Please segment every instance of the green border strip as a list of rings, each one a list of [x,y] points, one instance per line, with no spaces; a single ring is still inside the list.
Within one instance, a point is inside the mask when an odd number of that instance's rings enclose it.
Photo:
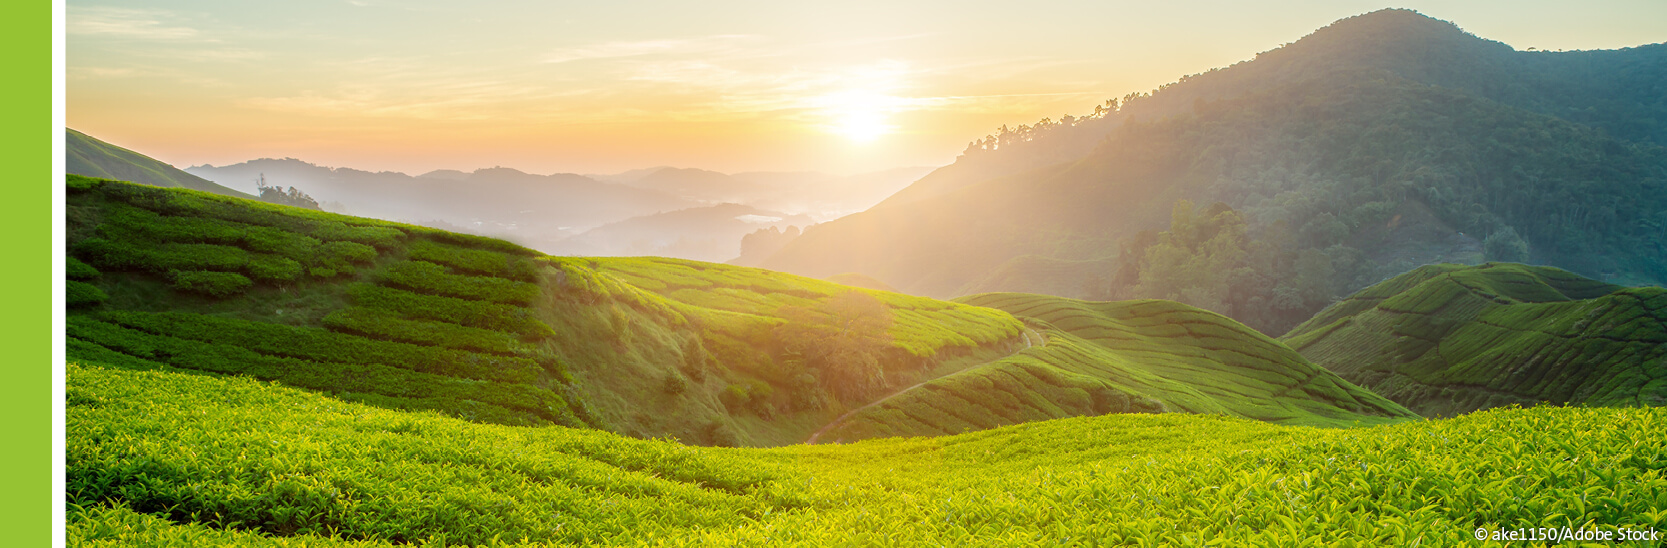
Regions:
[[[52,248],[53,188],[62,186],[53,179],[53,48],[53,2],[7,2],[0,16],[0,42],[7,54],[0,56],[0,74],[9,75],[0,93],[0,165],[6,166],[10,184],[0,223],[8,237],[4,238],[5,256],[14,258],[0,276],[7,288],[7,313],[0,316],[0,347],[6,348],[8,372],[0,388],[0,438],[6,442],[0,456],[0,531],[8,546],[39,546],[51,544],[54,532],[52,499],[55,495],[52,428],[54,349],[52,335],[56,329],[51,314],[54,298],[52,271],[58,250]]]

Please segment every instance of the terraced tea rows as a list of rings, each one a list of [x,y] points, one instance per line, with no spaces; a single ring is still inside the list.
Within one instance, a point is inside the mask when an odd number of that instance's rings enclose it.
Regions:
[[[67,388],[69,539],[70,545],[310,545],[314,546],[626,544],[707,546],[766,545],[1213,545],[1450,546],[1470,543],[1474,530],[1528,527],[1667,529],[1666,409],[1504,408],[1447,420],[1345,429],[1293,427],[1212,415],[1117,415],[1056,420],[946,437],[763,449],[697,448],[662,440],[633,440],[594,430],[513,427],[471,423],[431,414],[378,409],[246,379],[70,366]]]
[[[1172,411],[1194,413],[1218,413],[1280,423],[1318,425],[1372,424],[1414,417],[1403,407],[1351,384],[1305,360],[1285,346],[1223,316],[1169,301],[1090,302],[1038,295],[999,293],[963,297],[963,302],[1007,311],[1036,324],[1048,342],[1015,356],[932,381],[891,398],[836,425],[821,439],[845,441],[875,437],[949,434],[1046,419],[1112,413]]]
[[[195,192],[71,176],[70,193],[71,356],[142,368],[176,368],[252,376],[400,409],[431,409],[487,422],[600,426],[644,437],[673,435],[709,444],[783,444],[797,441],[838,412],[893,384],[911,382],[1011,349],[1022,326],[1002,311],[846,286],[761,270],[664,259],[584,259],[548,257],[504,241]]]
[[[71,177],[71,254],[87,260],[70,263],[76,282],[76,308],[67,325],[71,357],[103,360],[127,367],[188,370],[249,376],[322,391],[347,399],[404,409],[429,409],[486,422],[583,426],[598,422],[574,389],[563,363],[537,343],[552,333],[530,306],[540,292],[533,252],[504,243],[393,223],[335,215],[195,192]]]
[[[1332,306],[1284,336],[1285,341],[1311,359],[1426,416],[1451,415],[1509,404],[1551,403],[1614,406],[1667,405],[1667,290],[1652,287],[1625,288],[1588,279],[1556,268],[1494,263],[1479,266],[1429,265],[1364,290]]]

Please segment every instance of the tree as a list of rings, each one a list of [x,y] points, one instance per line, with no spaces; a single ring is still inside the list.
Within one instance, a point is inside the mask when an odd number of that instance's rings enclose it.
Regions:
[[[784,355],[797,357],[835,397],[846,400],[862,397],[885,385],[886,380],[882,360],[891,340],[889,329],[893,321],[890,309],[878,299],[868,293],[852,290],[837,295],[813,307],[783,307],[778,313],[788,321],[774,329],[775,338],[782,346]]]
[[[1507,227],[1495,232],[1484,239],[1483,245],[1486,261],[1526,263],[1530,255],[1527,242],[1522,239],[1512,227]]]
[[[287,188],[280,186],[267,186],[263,172],[256,182],[261,200],[270,203],[299,207],[315,210],[321,210],[317,201],[297,188],[292,186]]]

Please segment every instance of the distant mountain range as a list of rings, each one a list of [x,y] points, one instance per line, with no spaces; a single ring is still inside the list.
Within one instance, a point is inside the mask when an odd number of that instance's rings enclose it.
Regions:
[[[928,168],[904,168],[841,178],[815,173],[743,173],[732,175],[703,170],[661,167],[609,175],[550,174],[538,175],[500,167],[473,171],[439,170],[419,175],[325,167],[294,159],[261,159],[225,166],[201,165],[185,171],[233,188],[254,187],[254,180],[262,178],[269,184],[299,187],[330,210],[505,238],[548,252],[599,255],[655,254],[720,262],[738,257],[740,237],[770,224],[757,222],[757,218],[780,217],[799,227],[865,209],[918,178]],[[752,219],[714,219],[711,215],[730,210],[720,204],[741,204],[738,215]],[[724,229],[712,228],[723,221]]]
[[[1385,10],[1343,20],[1257,58],[1103,104],[1094,113],[1018,127],[973,143],[957,161],[928,175],[870,210],[813,227],[762,262],[762,266],[816,277],[859,271],[907,292],[944,298],[984,291],[1037,291],[1097,299],[1147,297],[1175,299],[1230,315],[1269,334],[1280,334],[1344,294],[1426,263],[1498,260],[1551,264],[1622,285],[1667,282],[1667,44],[1615,50],[1566,52],[1520,51],[1408,10]]]

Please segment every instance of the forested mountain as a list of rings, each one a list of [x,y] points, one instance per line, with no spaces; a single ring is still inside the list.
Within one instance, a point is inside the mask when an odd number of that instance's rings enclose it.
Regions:
[[[67,173],[92,177],[120,179],[154,186],[187,188],[225,195],[249,198],[251,194],[240,192],[178,169],[170,165],[130,150],[107,143],[75,130],[66,128],[65,132],[66,144],[65,156]]]
[[[1063,295],[1096,298],[1169,298],[1224,313],[1271,334],[1280,334],[1340,296],[1425,263],[1500,260],[1552,264],[1615,283],[1644,284],[1667,281],[1667,65],[1667,45],[1589,52],[1518,51],[1411,11],[1387,10],[1346,19],[1254,59],[1102,105],[1090,115],[1010,129],[973,143],[954,165],[942,168],[869,211],[813,227],[762,264],[815,277],[850,271],[868,274],[904,291],[942,297],[985,291],[1057,288]]]
[[[1281,339],[1306,357],[1425,416],[1451,416],[1511,404],[1531,405],[1543,402],[1597,406],[1667,406],[1667,290],[1658,287],[1626,288],[1591,280],[1557,268],[1491,263],[1480,266],[1429,265],[1373,286],[1332,305]]]

